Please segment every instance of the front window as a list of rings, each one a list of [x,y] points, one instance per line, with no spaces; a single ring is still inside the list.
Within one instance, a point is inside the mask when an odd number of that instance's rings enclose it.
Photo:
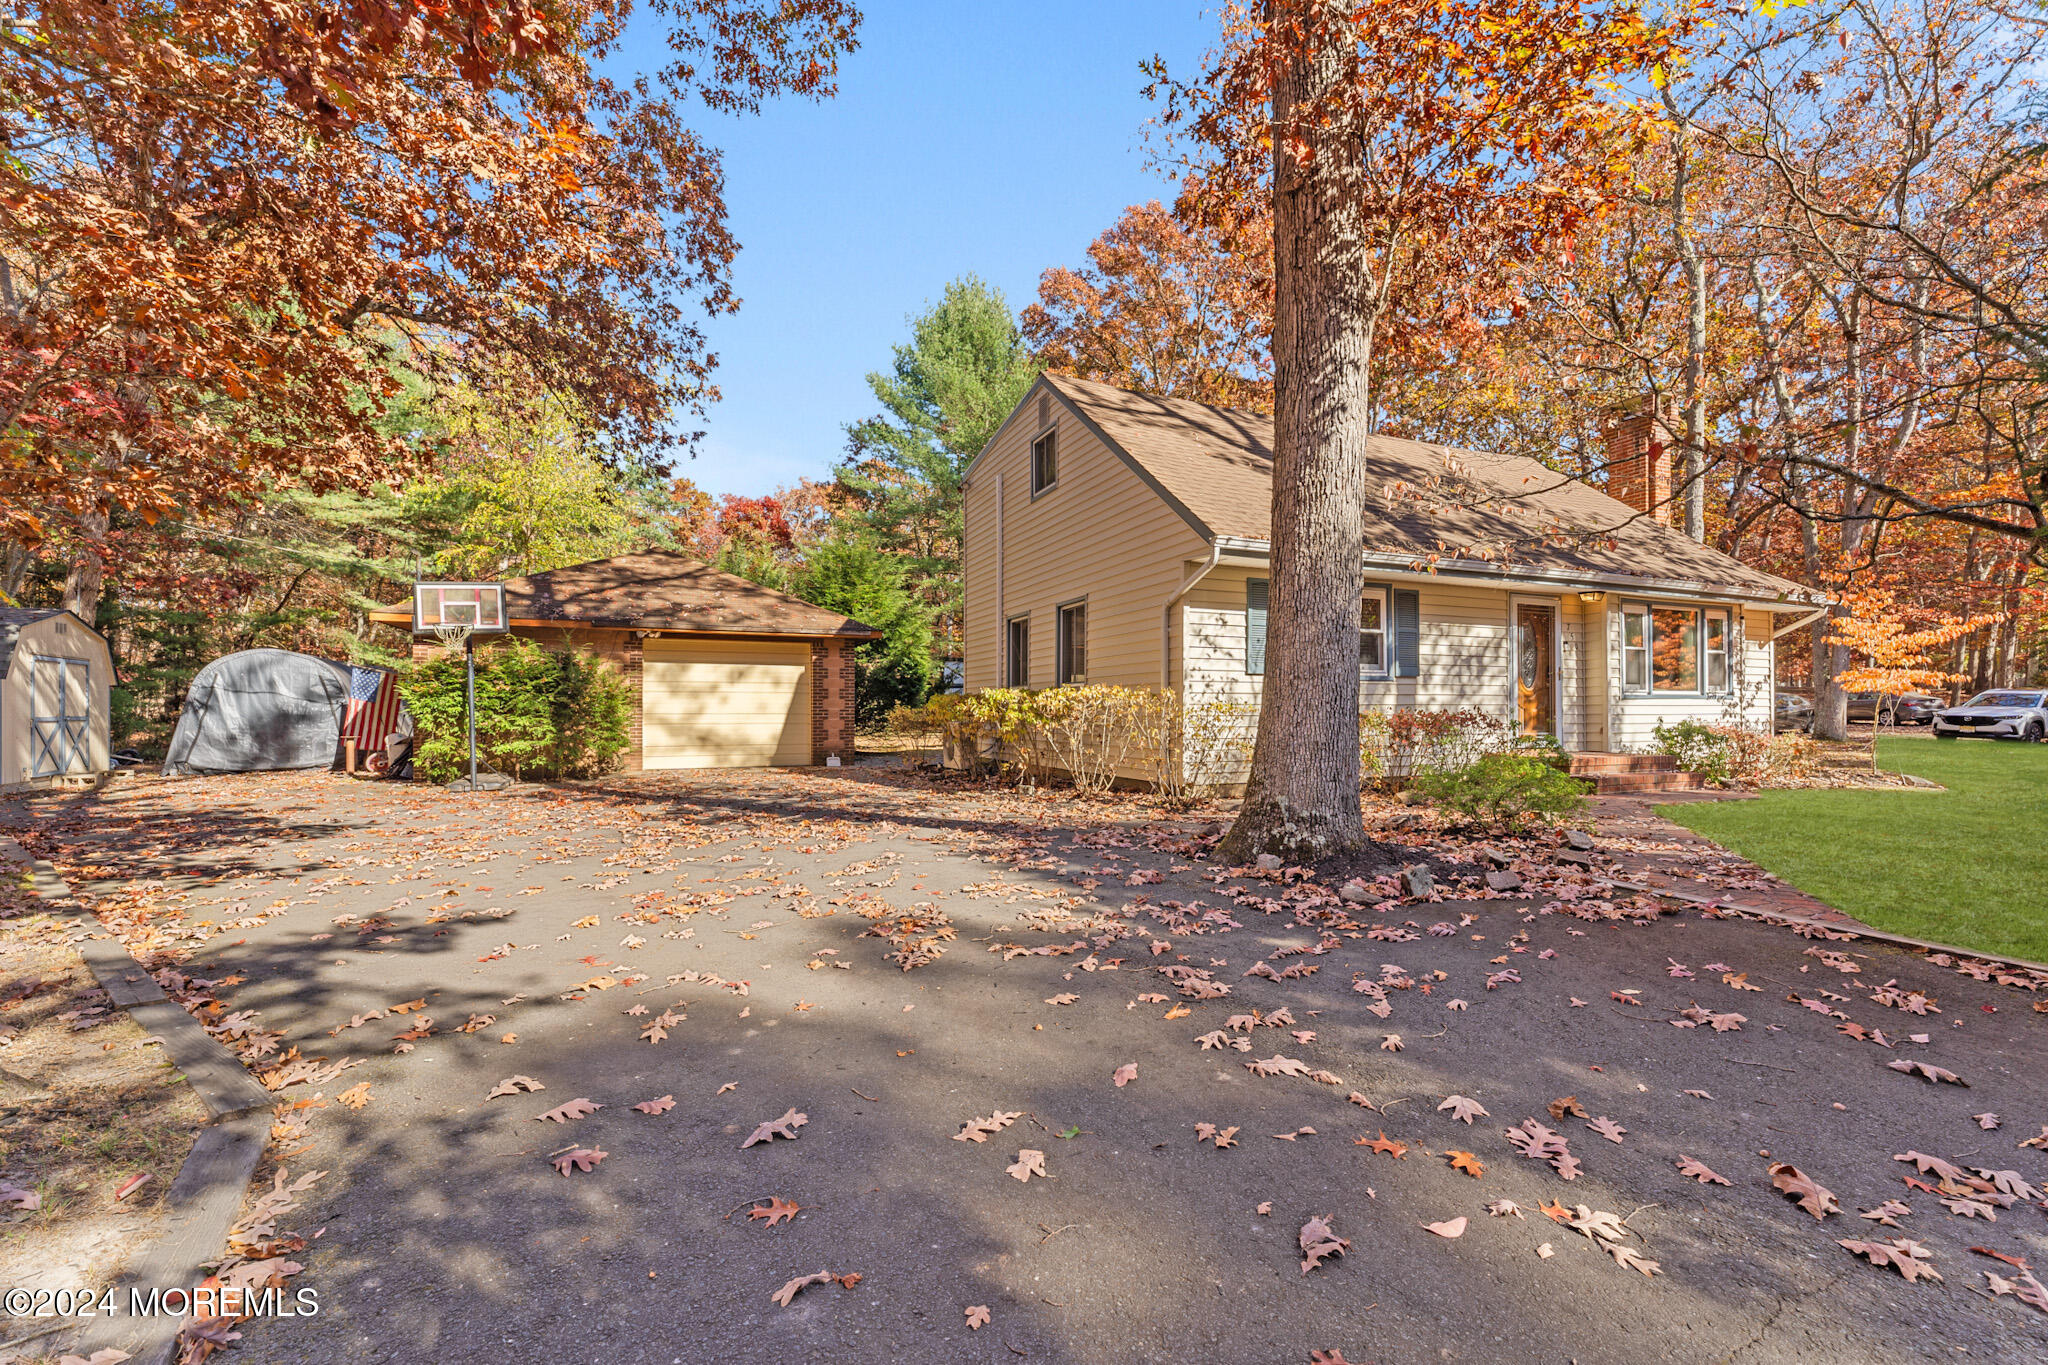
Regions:
[[[1972,707],[2000,707],[2029,709],[2043,707],[2044,693],[2005,691],[1988,691],[1971,698],[1965,705]]]
[[[1632,694],[1669,693],[1697,695],[1725,694],[1733,689],[1735,639],[1733,613],[1720,609],[1625,603],[1622,608],[1622,636],[1623,692]]]
[[[1727,612],[1709,611],[1704,614],[1705,642],[1706,690],[1713,693],[1722,693],[1730,690],[1730,651],[1729,618]]]
[[[1087,633],[1087,608],[1084,602],[1060,608],[1059,619],[1059,682],[1063,684],[1085,684],[1088,678]]]
[[[1640,693],[1649,691],[1650,666],[1649,655],[1649,614],[1646,607],[1628,606],[1623,608],[1623,641],[1624,691]]]
[[[1678,608],[1655,608],[1651,610],[1652,632],[1652,667],[1653,691],[1698,692],[1700,673],[1698,615],[1693,610]]]
[[[1387,672],[1386,590],[1382,588],[1367,588],[1361,601],[1360,624],[1360,672],[1374,676],[1384,676]]]

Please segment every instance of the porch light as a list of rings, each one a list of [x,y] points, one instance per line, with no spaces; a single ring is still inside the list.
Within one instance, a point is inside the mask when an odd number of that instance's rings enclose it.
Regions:
[[[1591,603],[1603,602],[1606,595],[1603,591],[1582,591],[1577,595],[1582,602]]]

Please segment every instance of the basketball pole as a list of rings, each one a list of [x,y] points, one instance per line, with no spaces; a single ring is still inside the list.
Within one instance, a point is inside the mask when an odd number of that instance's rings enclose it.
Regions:
[[[475,727],[474,668],[474,635],[465,635],[466,677],[466,704],[470,786],[470,792],[476,791],[477,775],[477,761]]]

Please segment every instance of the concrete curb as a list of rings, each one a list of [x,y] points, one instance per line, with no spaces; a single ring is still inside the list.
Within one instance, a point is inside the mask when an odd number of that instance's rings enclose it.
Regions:
[[[1946,953],[1959,958],[1999,963],[2034,972],[2048,973],[2048,964],[1980,950],[1970,950],[1947,944],[1897,935],[1874,929],[1857,922],[1835,922],[1746,904],[1728,899],[1625,881],[1609,881],[1605,886],[1618,891],[1649,894],[1706,908],[1715,908],[1747,917],[1789,926],[1817,928],[1918,950]]]
[[[135,1365],[164,1365],[172,1358],[183,1319],[177,1316],[127,1317],[128,1289],[191,1289],[206,1277],[205,1262],[219,1257],[267,1141],[272,1095],[253,1078],[234,1055],[164,991],[118,940],[98,928],[52,865],[32,858],[12,839],[0,835],[0,857],[11,856],[29,864],[37,893],[58,912],[71,915],[85,932],[75,945],[111,1001],[162,1043],[168,1055],[215,1120],[202,1130],[168,1191],[169,1217],[165,1231],[137,1256],[113,1287],[120,1314],[82,1320],[65,1348],[85,1356],[112,1346],[129,1352]]]

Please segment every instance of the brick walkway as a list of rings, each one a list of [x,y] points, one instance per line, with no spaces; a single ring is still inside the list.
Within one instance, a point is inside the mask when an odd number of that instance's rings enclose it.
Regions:
[[[1787,884],[1771,874],[1656,813],[1654,805],[1698,801],[1754,799],[1748,794],[1708,792],[1596,796],[1589,799],[1596,833],[1624,876],[1651,886],[1725,896],[1744,905],[1859,927],[1867,927],[1842,911]]]

